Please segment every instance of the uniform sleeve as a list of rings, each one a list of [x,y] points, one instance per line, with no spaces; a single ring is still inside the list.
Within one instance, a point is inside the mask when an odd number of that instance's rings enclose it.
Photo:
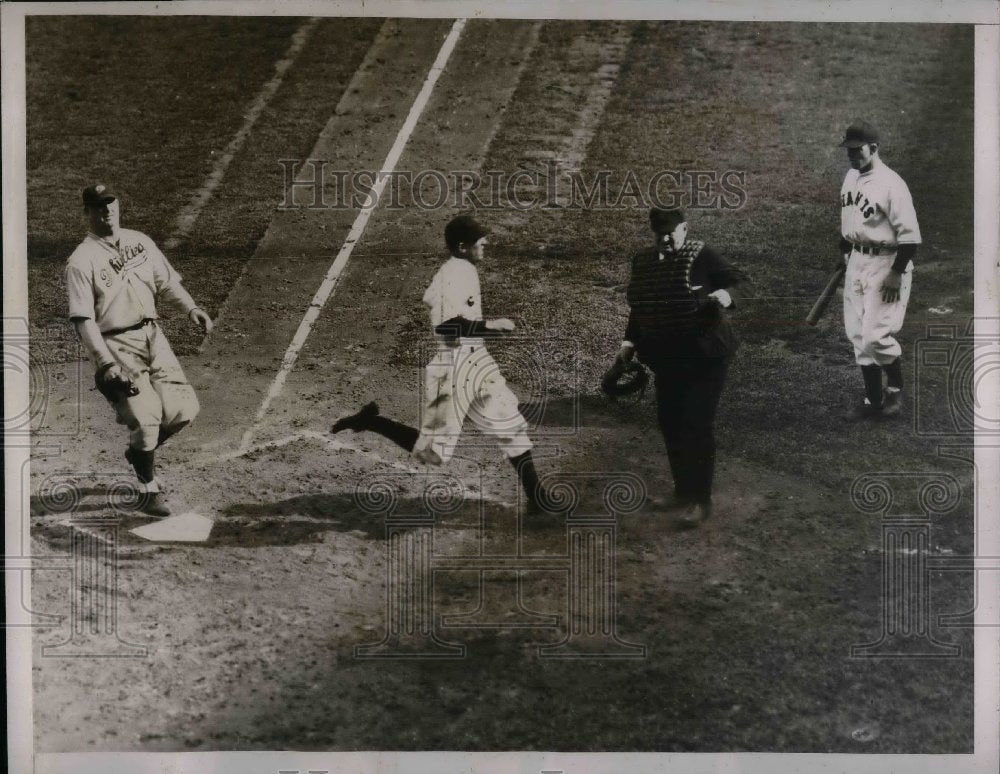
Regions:
[[[634,346],[639,341],[641,334],[638,321],[634,311],[630,310],[625,332],[623,338],[623,342],[628,342]]]
[[[80,267],[70,264],[66,266],[65,275],[68,299],[68,315],[71,320],[81,318],[96,319],[94,292],[91,279]]]
[[[467,301],[478,293],[478,277],[473,266],[458,261],[440,270],[428,292],[433,288],[436,298],[435,303],[439,316],[434,322],[436,324],[457,317],[473,320],[476,316],[470,313],[472,308]]]
[[[626,289],[626,299],[630,308],[625,333],[623,337],[623,343],[627,342],[635,346],[639,340],[641,333],[639,326],[638,319],[632,307],[635,296],[636,269],[636,265],[639,259],[639,253],[634,253],[628,258],[629,270],[629,278]]]
[[[197,305],[181,283],[181,277],[171,265],[165,256],[150,239],[147,244],[150,251],[150,258],[153,262],[154,275],[158,299],[162,298],[174,304],[187,314],[191,312]]]
[[[435,274],[425,292],[422,299],[425,305],[428,307],[429,317],[432,329],[442,323],[444,319],[442,315],[441,302],[441,276],[442,272],[440,268]]]
[[[440,268],[435,274],[431,282],[426,289],[422,299],[425,305],[432,308],[438,305],[440,297],[441,273]]]
[[[887,216],[889,222],[895,232],[897,244],[920,244],[922,241],[918,223],[911,195],[903,179],[897,179],[890,188],[889,195],[889,209]]]
[[[706,246],[702,250],[700,257],[706,262],[707,272],[712,291],[720,289],[728,289],[738,284],[741,279],[740,273],[715,251]]]

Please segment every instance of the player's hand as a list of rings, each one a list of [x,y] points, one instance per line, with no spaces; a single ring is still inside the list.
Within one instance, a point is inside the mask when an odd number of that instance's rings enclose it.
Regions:
[[[891,269],[886,276],[881,287],[882,301],[885,303],[893,303],[899,300],[902,275],[896,271]]]
[[[724,308],[728,308],[732,303],[731,295],[724,289],[719,289],[708,294],[708,297],[713,299],[719,303]]]
[[[629,344],[624,344],[619,350],[616,357],[619,362],[624,363],[628,363],[633,359],[635,352],[635,347]]]
[[[99,378],[109,381],[122,380],[125,378],[120,366],[117,364],[114,364],[98,370]]]
[[[189,314],[190,319],[196,324],[207,334],[211,332],[213,328],[213,322],[206,312],[201,309],[196,307]]]
[[[119,365],[115,363],[110,363],[98,368],[95,374],[95,386],[107,400],[114,404],[122,400],[126,400],[138,394],[139,390],[131,378],[125,375]]]
[[[513,321],[507,318],[500,318],[489,321],[486,325],[487,328],[494,331],[503,332],[510,332],[516,329]]]

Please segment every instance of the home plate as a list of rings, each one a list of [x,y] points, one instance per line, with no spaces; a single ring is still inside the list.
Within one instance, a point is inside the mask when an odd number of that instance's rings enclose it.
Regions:
[[[203,542],[208,539],[214,522],[210,519],[193,512],[187,512],[182,514],[165,518],[157,522],[130,530],[134,534],[147,540],[166,542]]]

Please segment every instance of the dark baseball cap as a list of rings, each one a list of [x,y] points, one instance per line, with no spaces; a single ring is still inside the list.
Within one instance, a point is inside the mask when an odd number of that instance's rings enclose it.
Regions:
[[[117,194],[102,183],[97,183],[84,189],[82,193],[83,204],[88,207],[94,207],[103,205],[115,200],[118,198]]]
[[[652,230],[659,233],[674,231],[679,224],[686,222],[686,218],[682,209],[678,208],[666,209],[653,207],[650,211],[649,216]]]
[[[859,120],[854,122],[847,128],[844,139],[838,147],[855,148],[872,143],[876,144],[880,142],[878,133],[874,126],[864,121]]]
[[[472,216],[462,215],[454,218],[446,225],[444,234],[447,247],[453,251],[461,242],[470,246],[489,233],[488,229],[478,222]]]

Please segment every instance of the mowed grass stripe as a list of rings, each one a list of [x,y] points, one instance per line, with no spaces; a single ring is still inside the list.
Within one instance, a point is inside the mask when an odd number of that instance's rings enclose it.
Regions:
[[[839,298],[816,329],[802,323],[834,262],[839,231],[838,190],[847,165],[839,142],[844,126],[856,116],[866,116],[884,132],[884,157],[911,185],[927,244],[920,248],[904,344],[911,358],[925,309],[947,298],[958,313],[971,310],[972,266],[972,29],[959,26],[906,25],[905,31],[883,25],[811,25],[684,22],[639,24],[615,89],[583,165],[585,175],[608,169],[613,193],[630,171],[642,182],[661,170],[745,171],[748,201],[740,211],[688,208],[693,232],[747,272],[735,321],[743,343],[720,409],[721,443],[744,454],[768,454],[771,464],[838,483],[843,474],[827,464],[828,455],[844,454],[873,470],[888,453],[896,465],[913,465],[925,458],[930,446],[907,433],[878,430],[863,438],[840,419],[858,390],[859,379],[840,321]],[[531,284],[498,287],[495,303],[538,332],[581,341],[578,380],[584,392],[596,392],[600,375],[616,350],[628,314],[624,296],[628,254],[650,241],[644,203],[625,197],[618,209],[529,210],[522,228],[494,250],[496,272],[531,272]],[[563,63],[577,33],[571,25],[550,24],[494,143],[488,166],[513,169],[530,149],[531,117],[567,80]],[[835,436],[810,455],[817,434]],[[946,151],[938,138],[953,138]],[[538,124],[556,120],[547,112]]]
[[[357,243],[361,238],[372,214],[377,207],[389,175],[395,170],[397,163],[430,98],[436,84],[448,62],[465,25],[466,19],[458,19],[454,23],[426,77],[379,171],[378,178],[372,187],[369,200],[370,204],[360,210],[341,248],[323,279],[282,359],[281,366],[256,414],[253,423],[244,434],[240,443],[240,450],[248,449],[272,402],[280,393],[286,380],[320,313],[335,289]]]
[[[235,155],[242,147],[264,109],[280,87],[286,73],[301,51],[319,19],[314,17],[305,21],[293,34],[291,44],[284,57],[275,64],[275,72],[271,79],[265,83],[255,97],[252,104],[246,112],[244,122],[223,152],[216,158],[211,171],[203,184],[178,215],[173,233],[165,242],[166,249],[172,249],[190,232],[202,210],[221,183],[225,174]]]
[[[213,154],[223,148],[240,124],[248,95],[266,80],[298,22],[291,19],[231,19],[67,16],[26,18],[27,137],[26,152],[30,310],[33,323],[41,324],[65,317],[65,302],[59,279],[63,262],[82,236],[80,189],[98,179],[118,188],[123,198],[123,222],[162,241],[188,195],[200,184],[211,165]]]
[[[65,17],[28,19],[28,155],[29,307],[33,326],[65,322],[64,261],[84,233],[78,191],[96,175],[122,190],[124,204],[123,225],[145,231],[162,244],[187,200],[203,183],[216,157],[242,125],[247,104],[274,74],[275,63],[282,59],[301,20],[277,19],[102,18]],[[307,154],[380,25],[380,19],[324,19],[316,27],[226,172],[225,180],[202,211],[191,233],[167,254],[201,305],[214,314],[253,252],[283,194],[280,158],[300,158]],[[178,354],[195,352],[200,338],[185,321],[169,318],[163,324]],[[126,39],[145,52],[141,62],[131,62],[122,54],[96,56],[90,46],[109,48]],[[123,120],[111,107],[119,103],[140,106],[144,120]],[[85,80],[67,75],[85,68],[90,70]]]
[[[382,24],[382,19],[328,19],[321,20],[311,33],[306,44],[227,171],[225,181],[206,205],[192,231],[171,254],[190,279],[200,291],[199,301],[215,315],[220,313],[266,232],[271,220],[284,198],[284,170],[279,161],[307,159],[316,140],[348,88]],[[170,331],[177,350],[188,355],[197,351],[203,338],[181,320]]]

